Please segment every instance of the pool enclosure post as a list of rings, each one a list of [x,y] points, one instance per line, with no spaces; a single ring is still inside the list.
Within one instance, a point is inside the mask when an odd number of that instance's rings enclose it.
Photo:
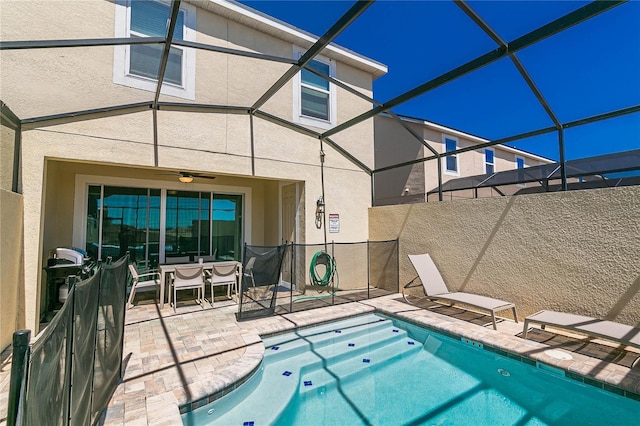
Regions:
[[[12,357],[8,403],[7,422],[7,426],[14,426],[18,424],[18,420],[21,403],[21,396],[26,390],[26,386],[24,388],[28,362],[27,362],[29,355],[30,330],[20,330],[13,333],[12,348]]]
[[[561,186],[563,192],[568,190],[566,170],[565,145],[564,147],[564,133],[562,127],[558,129],[558,142],[560,166],[561,180]]]
[[[293,291],[295,272],[295,266],[294,262],[295,256],[294,254],[295,246],[292,241],[290,245],[291,248],[290,253],[291,253],[290,262],[291,275],[290,278],[290,312],[293,312]]]
[[[69,291],[67,300],[70,304],[71,315],[70,321],[67,323],[69,328],[67,335],[65,369],[65,380],[68,385],[67,393],[66,422],[67,425],[71,424],[71,418],[73,413],[72,406],[72,375],[73,365],[74,343],[74,336],[76,319],[75,308],[75,285],[77,281],[77,276],[72,275],[68,277],[68,291]]]
[[[370,297],[370,242],[368,238],[367,241],[367,290],[367,299],[371,298]]]
[[[335,294],[336,290],[335,285],[335,268],[336,270],[335,261],[335,242],[336,241],[332,240],[331,245],[331,255],[333,272],[331,275],[331,284],[333,288],[332,295],[332,303],[330,304],[334,305],[335,303]]]
[[[397,262],[396,269],[396,277],[397,293],[400,293],[399,270],[400,272],[400,257],[399,242],[399,238],[396,238],[396,264]]]

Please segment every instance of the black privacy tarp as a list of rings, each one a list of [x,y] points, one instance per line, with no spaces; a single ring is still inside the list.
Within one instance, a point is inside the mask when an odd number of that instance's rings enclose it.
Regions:
[[[102,272],[97,315],[97,329],[95,353],[94,389],[92,408],[94,419],[107,404],[116,387],[121,376],[121,367],[124,326],[124,318],[128,265],[128,256],[125,256],[111,265],[103,265]]]
[[[286,245],[276,246],[251,246],[245,245],[243,260],[243,275],[241,281],[241,289],[238,319],[244,319],[274,314],[278,289],[280,281],[280,274]]]
[[[67,357],[70,340],[73,300],[75,293],[75,288],[71,288],[68,294],[67,301],[49,324],[45,331],[31,347],[31,352],[25,401],[25,411],[24,424],[29,426],[54,425],[65,425],[68,417],[69,380],[68,367],[69,361]]]
[[[73,345],[71,381],[70,425],[89,425],[93,423],[91,408],[94,362],[94,352],[96,332],[98,299],[101,274],[100,268],[93,276],[80,282],[75,285],[73,336]]]

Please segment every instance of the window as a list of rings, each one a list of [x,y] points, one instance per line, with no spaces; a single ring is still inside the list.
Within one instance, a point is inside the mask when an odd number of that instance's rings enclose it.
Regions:
[[[105,259],[110,256],[115,260],[129,252],[133,262],[147,260],[154,264],[158,264],[159,246],[160,200],[160,189],[154,189],[91,185],[89,189],[87,205],[87,215],[86,248],[88,255],[94,259]]]
[[[304,68],[301,72],[301,115],[322,119],[328,121],[330,118],[330,83],[309,71]],[[309,65],[313,69],[325,75],[330,75],[330,68],[328,64],[313,60]]]
[[[525,159],[522,157],[516,156],[515,159],[516,165],[516,169],[521,170],[518,173],[517,177],[519,182],[518,186],[525,187],[526,183],[522,182],[525,180],[524,170],[522,170],[526,167],[525,163]]]
[[[119,46],[114,47],[114,83],[155,92],[157,84],[158,72],[164,48],[163,44]],[[116,4],[116,37],[164,37],[166,33],[167,23],[171,10],[170,3],[153,0],[123,0]],[[170,47],[161,93],[193,100],[195,99],[195,50],[181,47]],[[179,11],[173,38],[177,40],[195,40],[194,24],[195,20],[195,7],[185,4]]]
[[[116,259],[129,252],[133,261],[149,261],[153,266],[168,256],[189,256],[192,260],[199,256],[215,255],[222,260],[240,260],[243,238],[243,195],[211,192],[167,190],[93,184],[88,186],[86,238],[86,250],[93,259],[105,259],[109,256]]]
[[[484,165],[485,163],[485,174],[494,173],[495,171],[495,153],[493,149],[486,148],[484,151],[485,160]]]
[[[336,107],[336,98],[335,87],[327,81],[308,70],[302,69],[296,76],[294,80],[294,100],[293,104],[294,108],[294,122],[326,129],[333,127],[335,125]],[[331,76],[335,75],[335,62],[324,58],[318,58],[309,62],[307,66],[324,75]],[[294,53],[294,57],[301,57],[304,51],[297,49]]]
[[[165,37],[166,24],[170,11],[170,5],[154,1],[133,1],[130,7],[130,37]],[[156,80],[164,45],[132,45],[130,49],[129,62],[129,74]],[[164,81],[175,85],[182,86],[182,62],[183,52],[182,48],[171,47],[165,72]],[[177,40],[183,40],[184,24],[184,11],[179,11],[173,38]]]
[[[459,166],[458,161],[458,154],[450,155],[445,158],[445,173],[450,174],[458,175]],[[445,153],[448,152],[454,151],[458,149],[457,145],[458,143],[457,139],[447,136],[443,136],[444,142]]]

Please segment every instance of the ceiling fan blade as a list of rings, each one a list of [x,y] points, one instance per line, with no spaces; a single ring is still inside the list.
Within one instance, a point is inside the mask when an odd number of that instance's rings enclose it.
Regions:
[[[214,176],[198,174],[192,174],[193,177],[198,178],[210,179],[212,180],[217,178]]]

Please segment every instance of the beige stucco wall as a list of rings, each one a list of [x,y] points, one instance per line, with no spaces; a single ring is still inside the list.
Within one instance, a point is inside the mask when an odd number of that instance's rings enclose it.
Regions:
[[[325,234],[314,225],[315,202],[324,191],[321,184],[320,141],[257,118],[253,120],[253,135],[249,116],[161,110],[157,113],[158,127],[157,169],[154,160],[153,114],[149,112],[51,121],[23,128],[24,236],[24,270],[27,326],[37,331],[42,267],[48,249],[77,241],[72,224],[75,207],[75,183],[78,175],[165,181],[172,178],[156,175],[157,171],[183,170],[216,174],[215,185],[240,186],[251,190],[252,201],[250,242],[257,244],[275,244],[279,242],[279,183],[298,182],[304,204],[300,209],[300,238],[308,242],[322,242]],[[21,119],[153,100],[154,93],[113,83],[114,46],[80,48],[3,51],[0,57],[2,98]],[[0,2],[0,35],[3,40],[28,40],[114,37],[116,6],[112,1],[93,0],[81,2]],[[162,95],[160,101],[250,106],[288,69],[289,65],[198,50],[195,69],[196,83],[194,101]],[[341,214],[341,232],[330,236],[337,241],[365,241],[368,233],[367,210],[370,205],[370,176],[325,143],[324,188],[328,212]],[[280,39],[237,21],[197,8],[195,35],[197,42],[285,57],[293,57],[294,41]],[[369,166],[373,167],[373,122],[369,120],[335,136],[336,142]],[[365,70],[337,61],[335,76],[371,97],[373,77]],[[289,121],[293,119],[293,80],[283,86],[264,106],[265,111]],[[342,122],[370,108],[370,104],[337,88],[337,122]]]
[[[101,47],[79,47],[60,49],[12,50],[3,51],[0,57],[3,73],[0,88],[3,99],[21,119],[153,100],[154,92],[113,84],[114,46]],[[116,32],[116,3],[108,0],[88,0],[80,2],[52,1],[0,1],[0,37],[4,40],[44,40],[51,39],[112,38]],[[159,96],[161,101],[221,105],[252,106],[291,66],[287,64],[201,50],[190,49],[195,53],[195,99],[191,100],[164,95]],[[294,37],[278,38],[239,22],[184,2],[184,6],[195,10],[195,41],[199,43],[287,58],[294,56]],[[372,74],[337,60],[335,54],[328,53],[336,64],[336,77],[368,96],[372,96]],[[293,94],[294,82],[290,80],[262,107],[264,111],[290,121],[293,119]],[[371,108],[369,103],[336,87],[338,103],[337,119],[339,123]],[[368,164],[372,166],[371,142],[362,149],[356,146],[372,134],[372,122],[352,128],[360,138],[354,143],[355,154],[365,156]],[[208,5],[204,2],[193,2],[199,6]]]
[[[37,301],[40,297],[41,270],[48,248],[72,244],[75,180],[76,175],[108,176],[129,179],[143,179],[176,183],[174,178],[157,174],[168,169],[206,172],[217,176],[213,185],[251,187],[252,205],[250,242],[254,244],[279,244],[279,202],[278,182],[304,182],[305,219],[300,220],[301,232],[307,242],[323,242],[324,232],[314,226],[315,201],[322,194],[319,141],[259,119],[254,120],[253,148],[248,116],[160,111],[158,115],[158,159],[160,168],[153,168],[152,112],[147,112],[60,123],[41,128],[25,127],[23,133],[23,165],[25,208],[25,281],[27,304],[27,324],[35,324],[38,314]],[[340,214],[341,230],[329,238],[339,241],[366,241],[368,232],[367,210],[370,205],[370,176],[325,144],[324,180],[327,212]]]
[[[452,292],[458,290],[496,297],[516,303],[520,318],[543,309],[549,309],[601,317],[633,325],[640,324],[640,249],[640,187],[615,188],[448,202],[378,207],[370,209],[370,239],[400,238],[400,282],[402,286],[416,276],[406,256],[412,253],[430,253]]]
[[[15,150],[15,131],[3,123],[0,127],[0,189],[12,190],[14,158]]]
[[[2,303],[0,310],[0,351],[11,343],[13,331],[25,328],[25,302],[23,290],[24,279],[23,274],[23,240],[22,236],[23,210],[23,199],[21,195],[0,188],[0,299]]]
[[[397,121],[389,117],[379,116],[374,119],[375,153],[375,168],[377,169],[424,157],[427,150],[412,134],[401,126]],[[400,197],[417,197],[416,202],[424,201],[425,185],[425,163],[421,162],[410,166],[404,166],[375,174],[375,198],[377,203],[393,203],[403,201]],[[415,123],[408,122],[406,124],[418,135],[423,135],[423,127]]]
[[[424,162],[376,173],[376,200],[380,205],[395,203],[420,202],[425,200],[424,193],[438,188],[438,166],[436,158]],[[393,118],[389,116],[378,116],[374,118],[375,134],[375,160],[376,168],[390,166],[420,158],[429,157],[434,154],[425,147]],[[481,175],[485,173],[485,160],[484,149],[479,149],[458,154],[458,174],[446,172],[445,159],[442,159],[442,182],[466,176]],[[465,148],[480,143],[468,137],[464,137],[456,132],[448,133],[411,120],[405,120],[405,124],[411,128],[439,153],[444,153],[443,134],[458,140],[458,148]],[[516,168],[515,155],[525,158],[526,167],[544,164],[541,160],[526,153],[517,154],[500,146],[494,146],[495,171],[499,172]],[[444,193],[445,200],[465,199],[473,198],[475,193],[471,190]],[[479,190],[478,197],[500,196],[497,192],[487,189]],[[510,195],[523,188],[519,186],[500,187],[503,193]],[[437,201],[437,194],[429,196],[429,201]]]

